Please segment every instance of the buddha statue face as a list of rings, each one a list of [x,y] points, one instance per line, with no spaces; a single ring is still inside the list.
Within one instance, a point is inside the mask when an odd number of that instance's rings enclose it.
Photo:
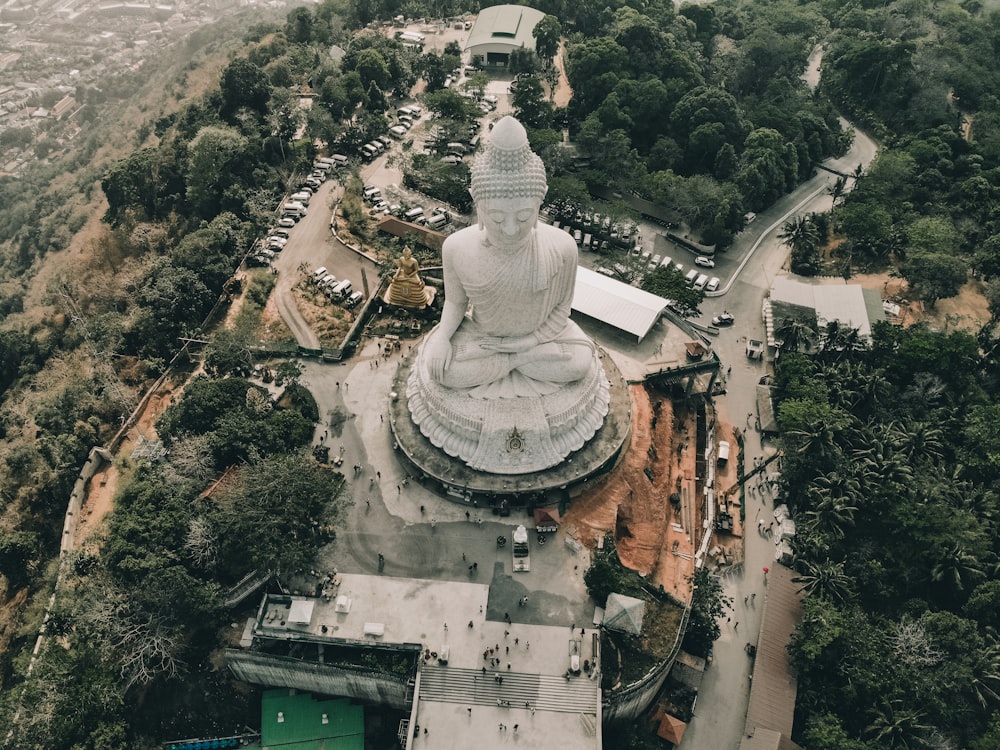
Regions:
[[[503,198],[497,197],[481,201],[477,208],[479,220],[491,245],[503,247],[516,248],[523,246],[529,237],[537,222],[540,205],[539,199],[530,197],[517,197]]]

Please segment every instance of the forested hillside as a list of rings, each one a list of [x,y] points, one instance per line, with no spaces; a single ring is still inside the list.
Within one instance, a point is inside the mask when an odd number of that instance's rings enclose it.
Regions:
[[[1000,155],[997,151],[999,16],[996,6],[976,2],[932,3],[816,3],[830,24],[821,85],[842,110],[880,138],[884,147],[872,168],[841,201],[829,216],[806,219],[787,229],[793,251],[814,256],[830,228],[839,239],[838,258],[845,277],[855,268],[895,269],[928,304],[957,293],[972,271],[983,281],[993,317],[979,332],[935,333],[921,326],[904,330],[881,324],[868,347],[852,332],[835,327],[819,331],[792,324],[776,371],[783,450],[783,493],[799,524],[794,564],[805,595],[805,614],[789,652],[800,676],[795,738],[808,750],[874,750],[921,747],[984,750],[1000,746],[1000,647],[997,637],[1000,574],[997,520],[1000,512],[1000,407],[997,353],[998,284]]]

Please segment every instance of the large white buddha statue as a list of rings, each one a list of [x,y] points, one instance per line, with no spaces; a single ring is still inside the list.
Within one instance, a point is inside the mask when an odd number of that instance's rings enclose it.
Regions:
[[[445,297],[441,320],[420,349],[407,387],[411,414],[425,436],[441,448],[479,470],[500,473],[526,473],[550,467],[580,447],[600,428],[608,406],[608,385],[594,343],[569,319],[577,266],[577,248],[570,235],[538,221],[538,211],[547,188],[544,166],[529,146],[524,128],[515,118],[505,117],[494,128],[489,142],[472,167],[471,190],[479,222],[450,236],[443,245]]]

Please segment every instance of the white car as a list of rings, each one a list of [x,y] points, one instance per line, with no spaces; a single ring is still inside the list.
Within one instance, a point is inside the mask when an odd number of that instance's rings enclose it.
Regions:
[[[279,227],[289,228],[293,228],[296,224],[295,220],[290,217],[282,217],[277,223]]]
[[[720,280],[717,276],[710,279],[705,288],[706,291],[711,292],[717,290],[720,284]]]
[[[696,265],[708,268],[713,268],[715,265],[715,261],[705,256],[699,256],[695,258],[694,262]]]

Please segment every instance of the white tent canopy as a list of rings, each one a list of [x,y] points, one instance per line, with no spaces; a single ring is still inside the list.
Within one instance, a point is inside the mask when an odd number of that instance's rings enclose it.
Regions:
[[[608,595],[604,617],[603,626],[610,629],[637,635],[641,633],[645,604],[642,600],[615,593]]]
[[[668,300],[582,267],[577,268],[575,293],[572,305],[573,310],[637,336],[640,341],[646,336],[666,308]]]

